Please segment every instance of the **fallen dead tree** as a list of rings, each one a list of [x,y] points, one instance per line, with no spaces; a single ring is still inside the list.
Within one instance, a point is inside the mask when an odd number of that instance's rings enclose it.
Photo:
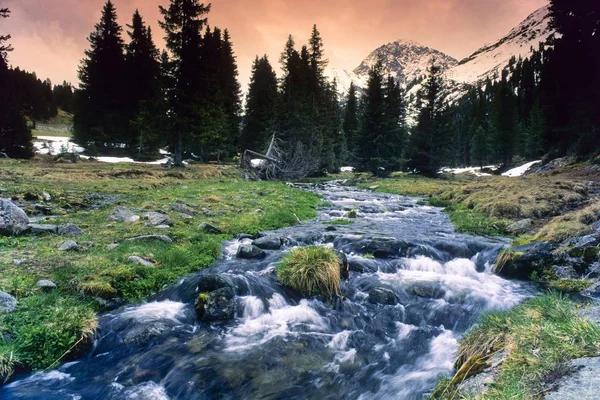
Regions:
[[[246,148],[241,158],[241,167],[246,170],[246,178],[253,180],[294,180],[304,178],[319,169],[320,158],[316,154],[300,142],[290,143],[285,143],[273,135],[268,148],[264,155]]]

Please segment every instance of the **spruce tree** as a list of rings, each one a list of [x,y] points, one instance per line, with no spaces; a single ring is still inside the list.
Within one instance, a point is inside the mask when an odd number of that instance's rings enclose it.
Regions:
[[[34,154],[32,140],[31,130],[28,126],[24,115],[22,103],[19,98],[19,89],[15,84],[15,80],[10,76],[11,72],[8,68],[7,55],[12,49],[11,45],[6,43],[10,38],[10,35],[0,35],[0,151],[10,157],[17,158],[31,158]],[[10,13],[8,9],[4,8],[0,10],[0,18],[8,18]]]
[[[128,124],[126,86],[126,76],[124,52],[124,43],[121,36],[122,28],[117,22],[117,15],[114,5],[108,0],[103,8],[100,22],[95,25],[95,31],[91,33],[89,37],[90,49],[85,51],[86,58],[82,62],[79,73],[81,96],[77,97],[82,101],[77,106],[74,121],[74,130],[76,141],[84,146],[93,141],[96,146],[119,144],[127,141]]]
[[[247,149],[261,152],[265,149],[268,142],[275,129],[276,115],[278,95],[277,78],[275,73],[266,55],[260,58],[256,57],[252,69],[252,73],[246,102],[245,121],[240,142],[240,151]]]
[[[125,63],[126,61],[127,84],[129,131],[127,143],[139,156],[143,153],[153,153],[157,150],[148,146],[154,140],[149,140],[149,134],[140,129],[139,120],[140,113],[144,107],[152,107],[152,103],[156,101],[156,97],[161,96],[159,51],[153,41],[151,28],[146,26],[138,10],[132,16],[132,24],[128,25],[130,41],[126,48]]]
[[[358,99],[356,86],[351,82],[348,92],[344,114],[343,128],[346,139],[348,153],[350,158],[354,160],[354,156],[357,151],[358,138],[357,138],[359,126],[358,109]]]
[[[359,169],[375,172],[376,173],[383,160],[382,148],[386,145],[383,141],[384,136],[384,131],[383,122],[385,110],[385,98],[383,88],[383,67],[382,60],[378,59],[374,66],[369,71],[369,75],[366,89],[362,99],[362,110],[360,122],[360,127],[357,152],[360,164]]]
[[[59,85],[55,85],[53,89],[53,97],[56,104],[58,108],[66,112],[71,113],[73,112],[74,102],[74,95],[73,86],[69,82],[63,81],[63,83]]]
[[[169,91],[170,113],[171,111],[169,138],[173,149],[175,166],[182,166],[183,144],[194,139],[193,133],[202,125],[202,113],[198,111],[201,109],[202,80],[197,70],[202,63],[201,56],[202,30],[208,21],[205,16],[210,10],[210,5],[206,6],[197,0],[171,0],[168,8],[160,6],[159,8],[164,20],[158,23],[166,32],[165,42],[173,57],[171,61],[174,87]]]
[[[483,168],[488,156],[489,151],[488,146],[487,136],[485,131],[482,126],[478,126],[476,129],[471,142],[471,161],[481,168]]]
[[[227,126],[225,134],[226,142],[224,147],[226,156],[232,156],[239,147],[240,134],[241,112],[241,88],[238,79],[238,70],[236,58],[234,54],[230,34],[226,28],[223,33],[223,39],[221,49],[220,66],[219,73],[222,92],[222,104],[225,115],[227,119]]]
[[[407,167],[427,176],[436,176],[443,160],[444,144],[446,131],[445,116],[444,85],[441,68],[433,58],[428,68],[428,75],[418,97],[421,109],[418,116],[417,124],[411,133],[408,151],[408,158]]]

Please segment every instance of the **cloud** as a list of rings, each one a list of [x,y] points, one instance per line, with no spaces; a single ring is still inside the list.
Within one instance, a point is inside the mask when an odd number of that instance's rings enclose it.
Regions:
[[[326,53],[331,66],[352,69],[376,47],[400,38],[411,39],[460,59],[468,55],[484,44],[498,39],[537,8],[547,4],[547,0],[373,0],[368,2],[353,0],[214,0],[209,18],[209,24],[230,30],[240,70],[240,79],[244,86],[248,82],[252,61],[256,55],[267,54],[275,65],[288,34],[292,34],[299,45],[306,43],[313,24],[317,24],[324,39]],[[23,68],[36,71],[40,77],[49,76],[55,83],[65,79],[76,83],[77,67],[88,45],[86,38],[99,18],[104,0],[4,0],[13,12],[10,19],[0,22],[1,31],[12,33],[15,50],[10,56],[10,62]],[[167,6],[168,0],[113,0],[122,26],[128,23],[136,7],[152,26],[158,45],[163,47],[162,32],[157,25],[159,4]]]

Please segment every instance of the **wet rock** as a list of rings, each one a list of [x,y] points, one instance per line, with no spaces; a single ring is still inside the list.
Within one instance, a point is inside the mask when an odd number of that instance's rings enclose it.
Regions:
[[[261,249],[256,246],[252,245],[243,245],[238,248],[236,256],[239,258],[248,259],[256,259],[265,257],[266,253]]]
[[[328,232],[332,232],[337,231],[337,227],[333,226],[328,226],[324,229]]]
[[[575,270],[572,265],[553,265],[549,267],[555,274],[559,279],[575,279],[580,277],[580,273],[579,275]]]
[[[345,253],[341,251],[338,251],[337,253],[340,263],[340,275],[342,279],[348,279],[349,277],[349,271],[350,269],[348,259]]]
[[[378,271],[378,263],[376,260],[359,257],[351,257],[348,259],[349,269],[351,271],[361,273],[373,273]]]
[[[323,236],[321,233],[313,232],[301,232],[292,234],[287,238],[293,243],[295,243],[307,245],[311,245],[322,240]]]
[[[174,241],[169,237],[165,235],[142,235],[135,237],[126,239],[126,241],[157,241],[166,243],[170,244]]]
[[[523,219],[508,226],[506,229],[507,232],[513,234],[520,234],[525,233],[532,229],[534,224],[532,219]]]
[[[558,385],[558,389],[554,392],[548,393],[545,399],[550,400],[571,400],[594,399],[598,399],[598,389],[600,386],[600,357],[593,358],[582,358],[574,360],[567,365],[572,372],[559,380]]]
[[[535,242],[527,245],[514,247],[512,256],[504,263],[495,267],[495,272],[499,275],[507,278],[528,279],[534,271],[540,273],[552,265],[558,265],[562,264],[562,259],[553,253],[559,246],[549,242]]]
[[[356,253],[371,254],[376,258],[400,257],[405,256],[410,246],[406,242],[392,238],[387,238],[384,237],[380,238],[365,239],[350,243],[342,248],[343,252],[350,253],[352,252]]]
[[[0,291],[0,312],[7,313],[13,312],[16,310],[17,306],[17,299],[7,293]]]
[[[439,282],[424,282],[418,282],[413,284],[407,288],[407,292],[419,297],[426,298],[433,298],[435,299],[442,298],[445,294]]]
[[[234,238],[240,240],[250,239],[254,239],[255,237],[256,236],[249,234],[242,233],[234,235]]]
[[[56,234],[59,228],[55,225],[49,224],[29,224],[28,227],[29,232],[33,234]]]
[[[398,301],[394,293],[390,290],[382,288],[373,288],[369,293],[368,297],[368,301],[373,304],[386,305],[394,305],[398,303]]]
[[[74,224],[69,223],[69,224],[62,225],[58,227],[57,232],[60,235],[75,236],[79,236],[84,234],[83,230],[81,228]]]
[[[208,293],[200,293],[195,303],[195,309],[199,318],[204,321],[209,321],[228,320],[234,318],[235,312],[235,292],[229,287],[224,287]]]
[[[29,222],[27,215],[23,210],[7,199],[0,199],[0,235],[13,235],[21,233],[26,230]]]
[[[282,240],[280,237],[272,236],[266,236],[257,239],[252,242],[253,245],[261,249],[266,250],[277,250],[281,248],[282,244]]]
[[[152,225],[156,226],[161,225],[169,225],[167,226],[173,225],[173,220],[167,215],[162,213],[156,212],[149,212],[144,214],[144,219],[148,220],[148,222]]]
[[[233,289],[233,285],[230,281],[223,277],[218,275],[207,275],[202,277],[198,283],[198,290],[200,293],[207,292],[211,292],[225,287],[229,287]]]
[[[39,280],[36,282],[36,286],[42,290],[47,291],[51,291],[57,288],[57,287],[56,283],[50,280],[49,280],[41,279],[43,280]]]
[[[202,231],[208,234],[222,234],[223,232],[218,228],[210,224],[206,223],[201,223],[199,227]]]
[[[125,222],[136,222],[141,218],[129,209],[125,207],[116,207],[109,217],[109,220]]]
[[[58,246],[58,250],[61,251],[79,251],[82,249],[81,248],[76,242],[71,240],[67,240]]]
[[[154,265],[153,263],[141,257],[137,256],[129,256],[128,259],[129,262],[131,262],[144,266],[149,267],[153,267]]]

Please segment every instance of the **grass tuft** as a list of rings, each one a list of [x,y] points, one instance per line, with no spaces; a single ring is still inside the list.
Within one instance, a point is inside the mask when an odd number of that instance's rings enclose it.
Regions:
[[[317,246],[311,246],[307,247],[295,249],[288,253],[276,267],[277,277],[278,281],[284,285],[293,288],[297,290],[306,296],[319,295],[329,296],[330,298],[341,294],[340,285],[340,267],[338,255],[332,250],[328,248]]]

